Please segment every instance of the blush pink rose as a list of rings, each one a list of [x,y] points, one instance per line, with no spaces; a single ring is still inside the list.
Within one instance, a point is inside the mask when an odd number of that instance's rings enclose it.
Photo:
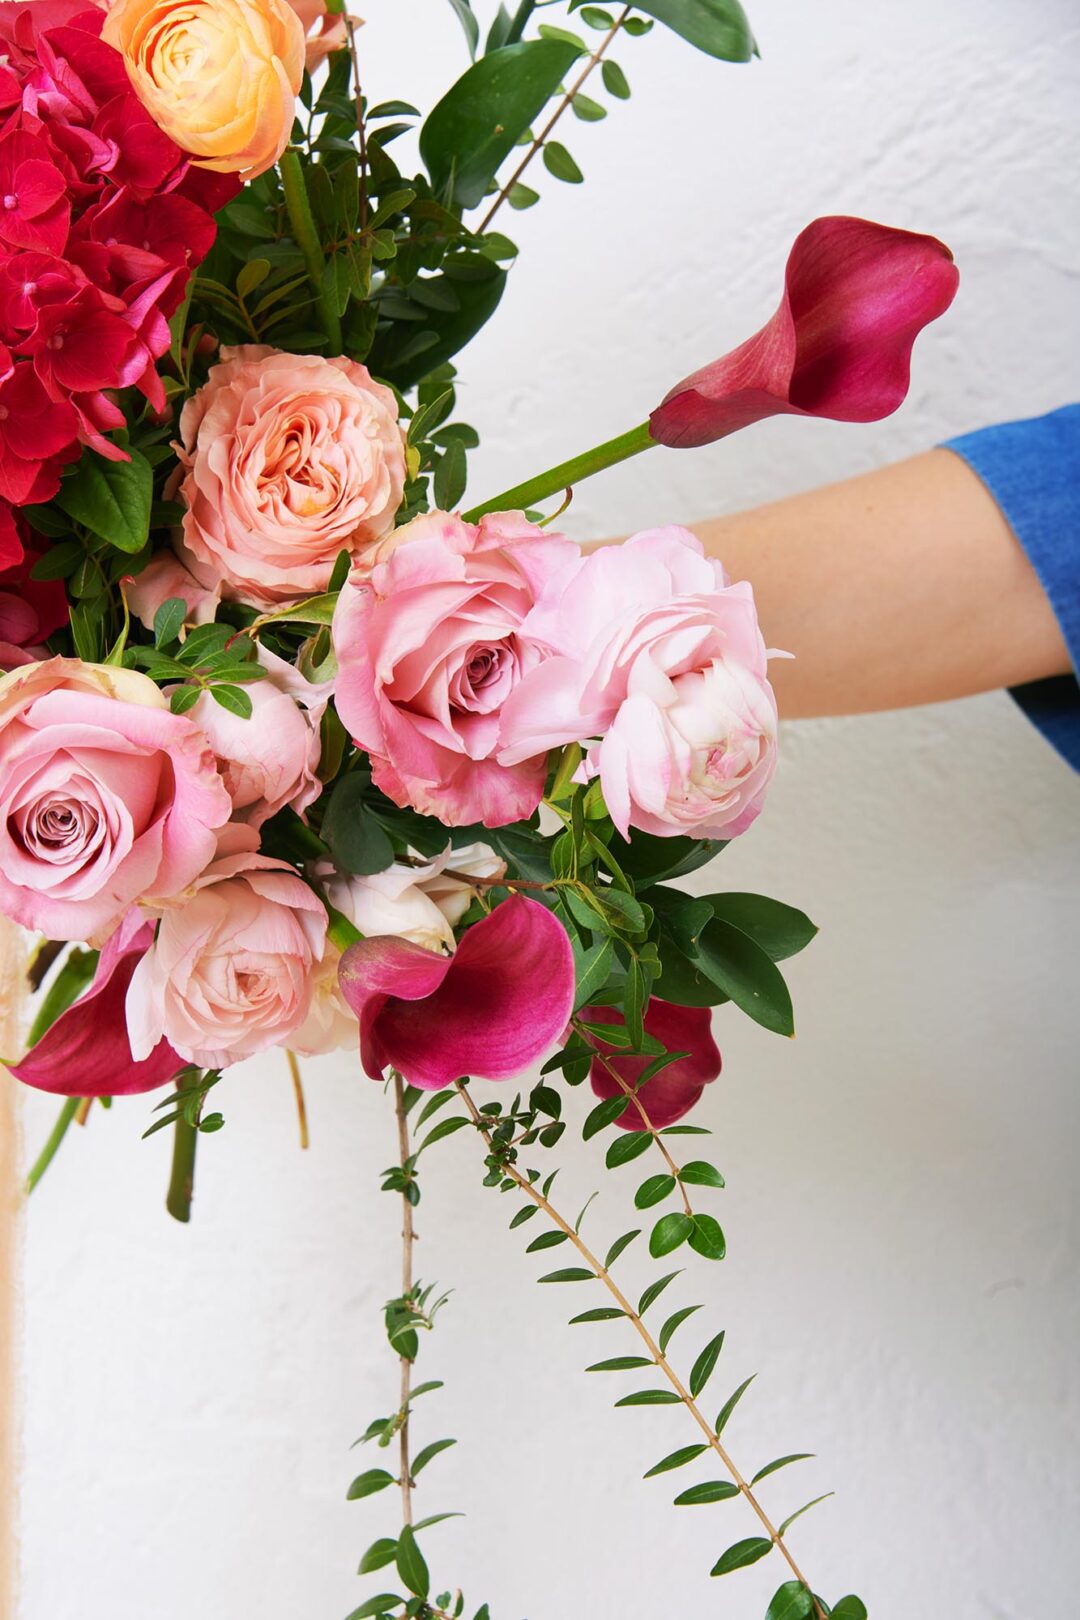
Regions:
[[[434,511],[397,531],[395,549],[365,577],[357,570],[342,590],[332,627],[339,670],[335,694],[339,716],[359,746],[371,755],[375,784],[395,802],[451,824],[505,825],[531,815],[543,793],[547,743],[520,752],[511,766],[499,762],[503,709],[522,680],[543,660],[544,648],[523,628],[541,593],[573,567],[579,549],[560,535],[548,535],[517,513],[487,515],[476,528],[454,515]]]
[[[170,713],[167,701],[149,678],[135,671],[83,663],[78,659],[56,658],[18,668],[0,678],[0,908],[10,917],[55,939],[97,940],[106,937],[133,903],[155,906],[185,890],[215,855],[216,831],[228,821],[231,807],[206,738],[190,719]]]
[[[705,557],[700,541],[687,530],[672,527],[639,533],[620,547],[595,552],[541,599],[523,630],[548,646],[554,654],[527,676],[505,706],[500,760],[509,764],[569,741],[590,742],[580,777],[600,779],[610,815],[624,837],[632,826],[654,835],[728,839],[746,830],[758,814],[776,766],[777,712],[750,584],[730,584],[720,564]]]
[[[127,995],[126,1012],[131,1051],[137,1061],[150,1053],[163,1038],[186,1060],[208,1068],[221,1068],[269,1048],[287,1043],[309,1015],[313,977],[325,949],[326,911],[320,900],[288,864],[246,849],[215,861],[196,881],[192,896],[163,914],[154,943],[138,963]]]
[[[405,482],[404,443],[393,392],[373,380],[365,367],[348,359],[286,354],[258,344],[222,349],[222,362],[212,367],[206,385],[185,405],[180,419],[182,476],[178,496],[186,505],[179,555],[202,586],[217,580],[223,597],[268,609],[325,590],[339,551],[361,552],[391,531]]]
[[[265,679],[244,686],[253,707],[250,717],[244,718],[222,707],[207,690],[186,713],[202,731],[217,757],[218,769],[233,806],[233,819],[256,828],[287,805],[300,815],[323,791],[316,774],[321,754],[320,721],[329,696],[328,684],[311,684],[286,661],[260,647],[259,662],[268,672]]]

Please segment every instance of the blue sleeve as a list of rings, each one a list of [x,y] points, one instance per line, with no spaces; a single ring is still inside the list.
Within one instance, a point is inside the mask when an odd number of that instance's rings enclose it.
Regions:
[[[993,496],[1035,569],[1059,621],[1073,665],[1073,674],[1030,683],[1014,689],[1012,694],[1029,717],[1072,766],[1080,772],[1080,688],[1076,672],[1080,670],[1080,404],[1073,404],[1041,417],[995,426],[948,441],[946,446],[966,460]]]

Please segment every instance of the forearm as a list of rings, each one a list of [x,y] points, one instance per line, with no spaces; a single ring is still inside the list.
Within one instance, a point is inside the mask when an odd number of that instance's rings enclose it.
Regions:
[[[710,554],[722,560],[732,578],[752,581],[767,643],[796,655],[769,665],[783,717],[799,717],[880,710],[949,699],[1069,671],[1069,657],[1057,621],[1032,567],[990,494],[963,460],[948,450],[935,450],[896,465],[748,512],[692,525]]]

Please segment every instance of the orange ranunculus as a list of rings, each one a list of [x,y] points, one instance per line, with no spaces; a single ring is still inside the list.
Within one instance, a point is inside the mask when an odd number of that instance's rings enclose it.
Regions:
[[[286,0],[115,0],[103,26],[103,38],[123,54],[135,91],[159,127],[204,168],[252,179],[276,163],[288,141],[305,62],[305,33],[295,10]]]

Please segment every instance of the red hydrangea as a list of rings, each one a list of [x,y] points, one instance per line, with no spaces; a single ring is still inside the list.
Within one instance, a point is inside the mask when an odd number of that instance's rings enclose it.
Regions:
[[[0,671],[7,671],[47,655],[44,645],[47,638],[68,622],[69,610],[65,589],[61,581],[36,581],[30,575],[41,554],[28,539],[24,521],[0,503]]]
[[[159,410],[166,402],[155,364],[169,345],[168,320],[182,301],[189,275],[213,244],[213,214],[236,190],[235,180],[194,169],[184,153],[154,125],[130,85],[122,55],[99,38],[104,13],[84,0],[35,0],[0,5],[0,501],[16,505],[49,500],[58,487],[61,468],[86,444],[113,460],[126,454],[105,436],[124,422],[114,391],[133,385]]]

